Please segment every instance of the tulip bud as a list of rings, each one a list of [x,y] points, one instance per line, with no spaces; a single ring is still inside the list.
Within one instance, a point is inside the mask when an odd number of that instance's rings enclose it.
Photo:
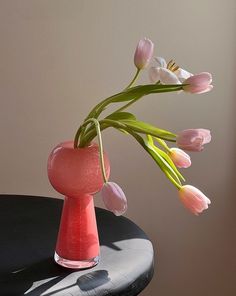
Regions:
[[[205,129],[188,129],[183,131],[178,134],[176,139],[176,143],[178,147],[184,150],[191,151],[200,151],[204,149],[203,145],[209,143],[211,140],[211,135],[209,130]]]
[[[177,148],[171,148],[169,154],[170,157],[174,163],[178,168],[189,168],[187,167],[191,166],[191,160],[189,155],[182,150]]]
[[[211,202],[201,191],[193,186],[189,185],[184,185],[186,186],[182,186],[179,191],[179,196],[181,200],[185,207],[189,210],[194,214],[197,215],[203,211],[204,210],[208,208],[208,204],[212,203]]]
[[[121,188],[115,183],[113,182],[106,182],[103,187],[101,191],[101,196],[102,194],[103,201],[107,209],[111,211],[117,216],[121,215],[125,213],[127,209],[127,200],[125,195]]]
[[[212,80],[212,76],[211,74],[206,72],[202,72],[202,73],[195,75],[192,76],[186,79],[183,83],[188,85],[183,86],[183,90],[187,92],[194,93],[198,94],[203,93],[210,91],[213,87],[211,84]]]
[[[136,67],[140,70],[147,67],[153,55],[154,47],[154,45],[151,40],[150,40],[146,38],[140,40],[136,48],[135,54],[134,57],[134,63]]]

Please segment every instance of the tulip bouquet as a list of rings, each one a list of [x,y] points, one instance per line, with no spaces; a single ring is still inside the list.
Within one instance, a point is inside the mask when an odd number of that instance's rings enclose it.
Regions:
[[[186,180],[177,168],[188,168],[191,164],[191,160],[189,155],[184,151],[201,151],[204,145],[211,141],[210,131],[206,129],[187,129],[176,134],[172,132],[162,129],[145,122],[138,120],[135,115],[124,110],[145,96],[150,94],[170,92],[183,92],[193,94],[198,94],[210,91],[214,87],[211,85],[212,77],[210,73],[204,72],[195,75],[181,68],[172,60],[167,63],[163,57],[156,57],[153,59],[154,45],[151,40],[145,38],[140,40],[135,51],[134,58],[134,63],[137,69],[133,79],[124,90],[103,100],[93,108],[79,128],[74,139],[74,148],[80,148],[88,146],[95,137],[98,137],[99,152],[102,175],[103,175],[104,183],[101,193],[105,206],[116,215],[121,215],[127,210],[127,200],[125,195],[121,188],[116,183],[108,181],[106,176],[103,155],[103,149],[101,131],[110,127],[114,128],[121,132],[131,136],[138,142],[151,157],[178,191],[180,199],[186,208],[190,210],[193,214],[197,215],[207,208],[210,201],[202,192],[193,186],[181,184]],[[134,85],[138,77],[143,69],[148,69],[151,83],[143,85]],[[118,102],[120,108],[114,109],[107,117],[102,117],[102,112],[109,107],[115,107]],[[166,142],[175,143],[177,147],[169,147]],[[149,66],[153,60],[156,65]]]

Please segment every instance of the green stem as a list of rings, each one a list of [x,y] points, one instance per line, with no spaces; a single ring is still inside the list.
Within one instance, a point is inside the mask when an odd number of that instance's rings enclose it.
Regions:
[[[104,119],[100,121],[100,130],[103,130],[109,127],[114,127],[118,129],[123,129],[127,128],[126,125],[123,124],[117,121],[115,121],[107,119]],[[81,147],[81,148],[87,145],[88,142],[89,144],[96,135],[96,131],[95,133],[94,129],[90,129],[84,136],[81,140],[79,147]]]
[[[181,185],[178,183],[177,182],[170,174],[166,173],[167,174],[169,179],[178,190],[180,190],[182,186],[183,185]]]
[[[112,102],[112,99],[117,95],[112,95],[114,96],[111,96],[103,100],[99,103],[93,108],[85,119],[84,121],[88,120],[87,119],[96,117],[97,118],[105,107],[110,103]]]
[[[154,137],[157,142],[164,148],[169,152],[170,152],[170,149],[165,142],[165,141],[157,137]]]
[[[117,129],[123,129],[125,130],[139,142],[144,149],[151,155],[149,150],[147,148],[142,137],[136,133],[134,131],[123,124],[119,122],[120,123],[110,120],[106,119],[102,120],[107,123],[110,126],[112,126]],[[173,184],[178,190],[182,187],[168,172],[165,172],[166,175]]]
[[[74,149],[78,148],[79,136],[80,138],[81,132],[84,127],[82,124],[77,131],[75,136],[74,139]]]
[[[85,121],[90,118],[98,118],[98,117],[101,113],[107,106],[108,105],[112,103],[116,103],[126,101],[130,101],[134,100],[134,102],[145,95],[157,93],[170,92],[182,90],[183,85],[161,85],[152,84],[148,85],[140,85],[135,87],[129,88],[128,89],[129,86],[123,91],[107,98],[102,101],[93,108],[86,118]],[[133,99],[127,99],[128,96],[133,97]]]
[[[135,82],[138,77],[139,73],[140,73],[140,69],[137,69],[136,73],[134,77],[127,87],[124,89],[126,90],[132,86]]]
[[[101,134],[99,121],[98,121],[95,119],[90,119],[93,121],[97,132],[98,138],[99,147],[100,161],[102,172],[104,183],[107,183],[107,179],[105,169],[103,153],[103,147]]]
[[[132,100],[131,101],[122,107],[118,109],[114,112],[111,114],[118,112],[120,112],[127,108],[131,105],[135,103],[136,101],[140,99],[141,98],[137,98]]]
[[[127,108],[131,105],[133,104],[140,99],[141,99],[141,97],[137,97],[139,98],[136,98],[132,100],[128,103],[123,106],[112,113],[112,114],[118,112],[120,112]],[[132,86],[132,85],[135,81],[140,71],[140,69],[138,69],[135,76],[134,75],[134,79],[131,82],[127,87],[125,90],[126,90]],[[155,84],[160,84],[160,81],[159,81]]]
[[[92,122],[94,124],[98,138],[99,151],[100,161],[101,169],[104,182],[105,184],[107,181],[107,179],[105,169],[103,153],[103,147],[101,133],[99,121],[93,118],[89,118],[91,119],[86,120],[83,124],[79,129],[76,134],[75,141],[77,140],[78,142],[80,132],[84,126],[85,127],[88,124]],[[76,147],[78,146],[77,142],[75,142],[74,145],[74,147]]]
[[[85,121],[90,118],[92,117],[90,116],[94,114],[94,113],[98,108],[98,107],[102,108],[104,105],[104,107],[112,101],[113,97],[117,96],[115,95],[110,97],[109,97],[106,99],[105,99],[99,103],[99,104],[94,107],[86,118]],[[127,87],[123,90],[125,91],[129,89],[134,83],[138,77],[139,73],[140,73],[140,69],[137,69],[136,73],[134,77]]]
[[[91,128],[91,130],[89,127],[88,132],[85,133],[83,137],[81,135],[79,147],[82,148],[88,145],[88,143],[90,143],[96,135],[96,130],[95,130]],[[100,123],[100,131],[104,130],[105,129],[109,126],[101,122]]]

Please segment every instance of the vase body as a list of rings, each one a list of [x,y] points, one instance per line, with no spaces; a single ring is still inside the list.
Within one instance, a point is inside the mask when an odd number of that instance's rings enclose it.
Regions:
[[[54,259],[58,264],[68,268],[79,269],[91,267],[97,264],[99,260],[99,241],[96,220],[93,197],[96,192],[100,191],[103,185],[103,181],[100,164],[98,146],[94,143],[87,147],[74,149],[72,140],[60,144],[54,148],[49,157],[48,162],[48,174],[49,180],[52,185],[57,191],[65,196],[59,230],[58,234]],[[110,170],[109,161],[105,153],[104,155],[105,167],[107,176],[109,176]]]

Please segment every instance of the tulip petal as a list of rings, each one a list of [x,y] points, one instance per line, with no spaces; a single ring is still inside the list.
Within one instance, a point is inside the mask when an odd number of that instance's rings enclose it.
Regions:
[[[140,40],[136,48],[134,56],[134,62],[135,66],[139,69],[142,69],[147,67],[153,55],[154,47],[154,45],[151,40],[150,40],[146,38]]]
[[[177,167],[180,168],[187,168],[191,166],[191,160],[189,155],[182,150],[178,148],[171,148],[170,151],[169,155],[172,160]]]
[[[113,182],[109,182],[105,183],[101,191],[101,196],[102,194],[103,201],[107,209],[111,211],[117,216],[121,215],[125,213],[127,209],[127,200],[125,195],[123,191],[119,186],[119,185]]]
[[[197,74],[190,77],[186,80],[186,84],[203,85],[207,85],[211,84],[212,80],[212,75],[210,73],[206,72],[202,72],[202,73]]]
[[[188,84],[183,87],[184,91],[197,94],[204,93],[210,91],[213,87],[213,86],[209,84],[212,82],[212,76],[210,73],[206,72],[202,72],[202,73],[194,75],[185,80],[184,80],[183,84]]]
[[[193,151],[199,151],[203,150],[203,145],[209,143],[211,140],[211,135],[209,130],[205,129],[189,129],[181,132],[177,135],[176,142],[178,147],[184,150]]]
[[[211,91],[213,89],[213,85],[209,85],[208,87],[203,89],[201,88],[200,88],[193,93],[197,94],[201,94]]]
[[[181,80],[183,80],[189,78],[189,77],[193,76],[193,74],[181,68],[178,68],[175,72],[176,76]]]
[[[149,73],[149,78],[152,83],[155,83],[159,81],[160,79],[160,75],[159,70],[160,68],[155,67],[151,67],[149,70],[148,75]]]
[[[159,68],[160,78],[161,83],[166,84],[181,84],[181,83],[177,77],[173,72],[168,69],[163,68]]]
[[[211,202],[201,191],[193,186],[189,185],[184,185],[186,186],[182,186],[179,191],[179,196],[182,202],[186,208],[190,210],[193,214],[197,215],[201,213],[204,210],[208,208],[208,206]]]
[[[154,57],[154,59],[156,62],[158,67],[165,68],[167,68],[167,64],[165,59],[162,57]]]
[[[199,133],[201,133],[203,137],[204,141],[203,139],[203,144],[206,144],[210,142],[211,140],[211,135],[210,130],[206,129],[198,129]]]

